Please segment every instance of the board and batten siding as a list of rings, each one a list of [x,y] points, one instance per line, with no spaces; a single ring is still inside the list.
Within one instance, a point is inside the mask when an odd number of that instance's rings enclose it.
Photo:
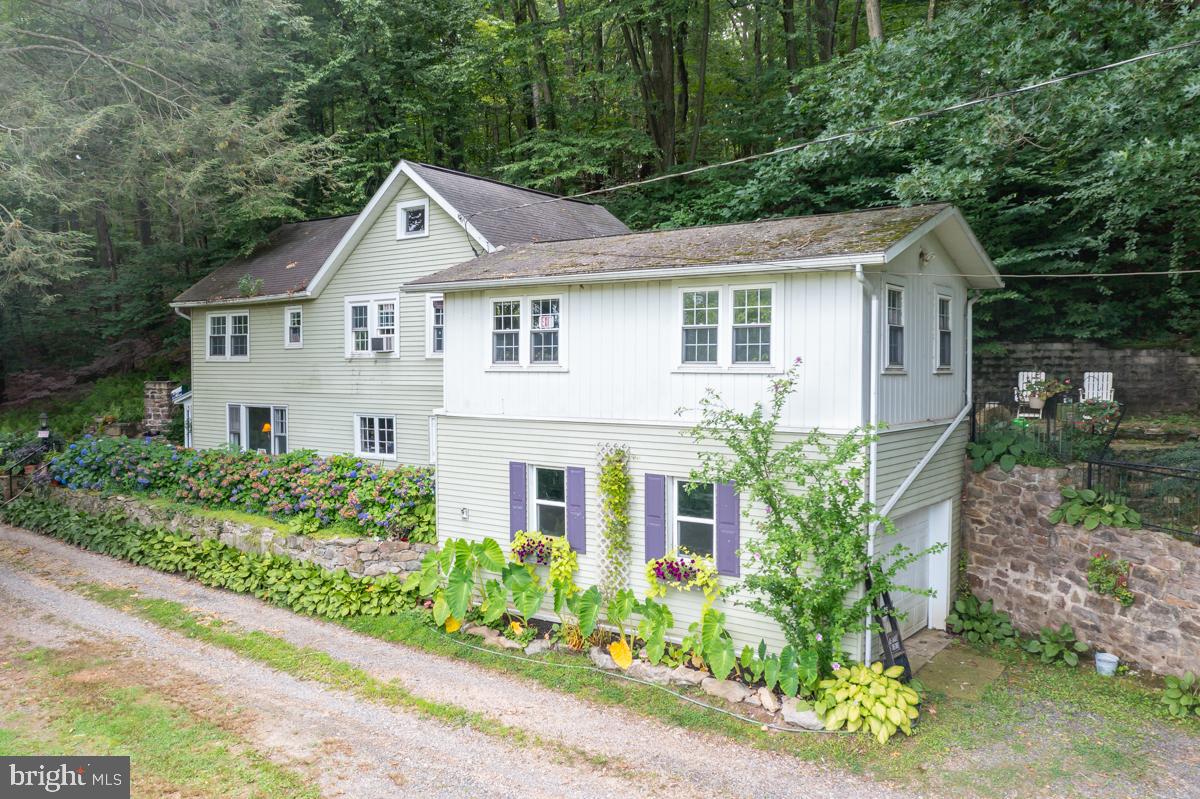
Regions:
[[[317,298],[306,301],[190,309],[193,410],[193,444],[198,448],[220,447],[226,443],[226,403],[286,405],[288,409],[289,449],[313,449],[323,454],[353,453],[355,441],[354,415],[358,413],[396,416],[397,463],[429,463],[429,417],[442,401],[442,359],[426,357],[426,295],[400,292],[401,284],[474,257],[466,232],[435,203],[429,202],[428,237],[396,240],[396,203],[426,196],[413,183],[404,183],[386,204],[385,208]],[[398,358],[385,355],[348,359],[345,354],[345,297],[398,293]],[[250,358],[244,361],[206,361],[206,314],[248,310],[250,317]],[[293,305],[303,308],[303,348],[284,348],[284,312]]]
[[[698,419],[697,402],[711,386],[735,407],[746,408],[768,397],[772,380],[798,357],[802,360],[795,393],[785,412],[782,425],[843,431],[859,425],[862,370],[858,368],[861,346],[862,290],[851,272],[825,272],[728,276],[709,279],[668,280],[549,286],[536,289],[454,292],[447,295],[447,359],[445,409],[454,415],[593,420],[631,420],[667,423]],[[681,289],[688,288],[755,286],[773,284],[776,328],[773,332],[779,368],[772,376],[740,368],[713,369],[695,366],[681,369]],[[560,371],[494,368],[491,362],[491,300],[519,297],[563,296],[563,356],[567,367]],[[721,314],[730,313],[723,300]]]
[[[645,476],[649,473],[684,479],[698,466],[697,446],[687,434],[687,426],[592,422],[500,420],[453,416],[439,417],[438,432],[439,485],[437,511],[439,539],[465,538],[475,540],[492,537],[508,550],[510,522],[509,481],[510,462],[558,468],[581,467],[585,472],[586,553],[578,555],[577,583],[584,587],[600,583],[603,546],[599,508],[597,454],[602,443],[620,443],[630,448],[632,492],[630,500],[630,584],[636,595],[645,597],[648,586],[645,576]],[[727,627],[738,649],[765,640],[772,651],[778,651],[787,641],[774,621],[739,604],[747,596],[737,592],[716,602],[716,607],[727,614]],[[703,602],[702,594],[668,589],[666,599],[676,623],[672,636],[677,641],[700,616]],[[762,518],[762,508],[748,506],[743,496],[739,531],[742,544],[755,534],[756,521]],[[847,640],[846,647],[857,657],[862,642]],[[722,587],[732,586],[739,578],[720,577]],[[742,577],[752,567],[743,558]],[[544,618],[556,618],[547,606]]]

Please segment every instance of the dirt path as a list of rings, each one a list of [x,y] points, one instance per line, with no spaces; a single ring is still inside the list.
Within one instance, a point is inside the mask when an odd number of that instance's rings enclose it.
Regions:
[[[323,792],[331,796],[582,796],[623,795],[687,797],[887,797],[900,795],[875,782],[733,743],[726,738],[685,731],[609,707],[602,707],[467,663],[360,636],[341,627],[291,613],[257,601],[83,551],[25,531],[0,525],[0,590],[5,608],[21,607],[0,619],[0,632],[46,646],[87,632],[123,642],[139,659],[168,664],[212,684],[262,717],[255,743],[286,756],[291,749],[316,762]],[[383,680],[394,681],[422,698],[476,710],[545,739],[607,758],[630,769],[627,773],[581,760],[557,763],[479,733],[397,711],[281,674],[220,649],[162,631],[130,615],[86,599],[63,587],[82,580],[133,587],[145,596],[174,600],[193,610],[328,653]]]

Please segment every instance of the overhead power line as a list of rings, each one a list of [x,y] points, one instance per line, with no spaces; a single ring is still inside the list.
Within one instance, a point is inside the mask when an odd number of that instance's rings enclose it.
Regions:
[[[480,215],[496,213],[569,200],[579,199],[693,175],[715,169],[793,152],[816,145],[831,143],[966,109],[996,100],[1031,92],[1071,80],[1101,73],[1170,53],[1200,46],[1200,40],[1193,40],[1140,54],[1126,59],[1082,70],[935,109],[916,113],[902,118],[867,126],[850,131],[796,143],[764,152],[712,164],[703,165],[686,170],[559,197],[554,197],[496,208],[476,211],[464,216],[468,220]],[[1012,277],[1027,277],[1021,274]]]

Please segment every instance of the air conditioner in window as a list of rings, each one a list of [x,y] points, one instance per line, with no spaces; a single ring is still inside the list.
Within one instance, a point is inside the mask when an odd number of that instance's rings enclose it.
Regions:
[[[370,350],[375,353],[384,352],[392,352],[394,349],[394,336],[383,336],[381,337],[372,337],[370,340]]]

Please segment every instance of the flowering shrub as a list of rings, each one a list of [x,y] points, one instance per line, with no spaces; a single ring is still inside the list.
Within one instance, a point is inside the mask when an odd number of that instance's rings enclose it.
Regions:
[[[681,548],[668,552],[664,557],[650,560],[646,564],[646,578],[649,585],[648,596],[665,597],[668,586],[681,591],[702,590],[707,603],[711,603],[720,593],[715,562],[711,557],[697,555]]]
[[[49,463],[52,477],[67,488],[112,491],[145,491],[179,501],[214,507],[225,507],[282,518],[305,517],[325,526],[342,519],[356,523],[365,534],[426,542],[435,542],[434,474],[431,468],[413,467],[383,468],[349,456],[320,457],[308,450],[278,456],[227,450],[193,450],[158,441],[84,436]]]
[[[1098,552],[1090,559],[1087,574],[1089,588],[1099,594],[1112,596],[1122,605],[1128,607],[1134,603],[1136,597],[1128,585],[1131,564],[1125,560],[1112,558],[1108,553]]]

